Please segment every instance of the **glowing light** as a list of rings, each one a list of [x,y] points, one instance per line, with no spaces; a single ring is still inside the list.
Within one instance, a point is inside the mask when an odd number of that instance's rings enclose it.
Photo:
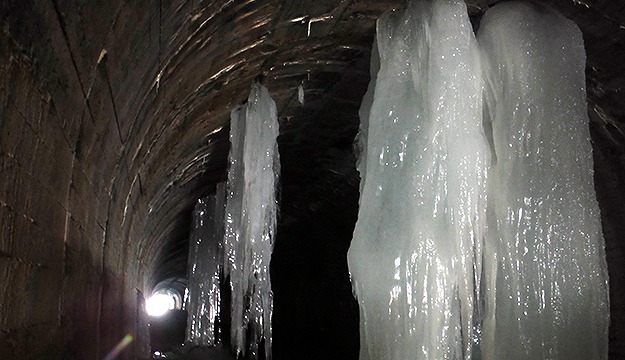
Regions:
[[[149,316],[155,316],[155,317],[164,315],[168,311],[174,309],[176,304],[174,297],[168,294],[160,293],[156,293],[147,300],[146,305],[146,310]]]

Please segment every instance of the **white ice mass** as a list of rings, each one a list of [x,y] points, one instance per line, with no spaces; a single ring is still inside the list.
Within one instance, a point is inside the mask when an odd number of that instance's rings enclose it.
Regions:
[[[349,267],[361,310],[361,359],[445,359],[458,358],[471,353],[474,305],[478,301],[475,276],[479,278],[485,215],[485,172],[490,152],[482,130],[482,102],[479,57],[476,40],[463,2],[439,1],[433,2],[413,1],[406,12],[387,13],[377,23],[377,43],[380,59],[371,109],[367,111],[370,95],[366,97],[360,114],[368,114],[368,128],[361,129],[359,142],[364,159],[358,167],[364,172],[359,214],[348,258]]]
[[[574,23],[536,3],[508,2],[496,5],[484,15],[476,41],[464,1],[442,0],[411,1],[406,10],[386,13],[378,21],[372,61],[372,80],[360,110],[361,124],[358,140],[361,193],[359,214],[347,260],[361,311],[361,360],[394,359],[607,359],[608,296],[607,275],[599,211],[594,190],[585,91],[585,57],[581,33]]]
[[[190,238],[189,261],[189,281],[186,305],[188,313],[187,340],[190,344],[212,346],[220,342],[217,324],[221,303],[220,281],[229,278],[231,297],[231,343],[237,355],[249,355],[250,360],[260,358],[261,343],[264,347],[264,359],[271,360],[272,336],[271,318],[273,305],[269,268],[276,230],[277,208],[276,190],[280,171],[277,142],[278,126],[276,107],[266,88],[258,84],[253,84],[246,104],[235,109],[231,114],[229,167],[227,184],[218,184],[214,195],[199,200],[193,212],[193,226]]]
[[[482,353],[484,359],[607,359],[608,319],[607,273],[599,210],[594,189],[592,152],[587,114],[585,84],[585,54],[581,32],[574,23],[546,7],[520,2],[498,4],[483,17],[478,35],[485,65],[487,121],[491,122],[495,158],[489,174],[489,229],[486,241],[486,310],[483,331]]]
[[[246,104],[234,110],[231,115],[230,140],[231,144],[227,185],[224,246],[224,275],[230,277],[231,295],[231,343],[237,354],[245,354],[248,349],[250,358],[259,358],[260,343],[264,343],[265,359],[271,359],[272,331],[271,320],[273,305],[269,268],[276,230],[277,208],[276,190],[280,172],[277,139],[279,128],[275,103],[264,86],[253,84]],[[252,338],[247,339],[248,328]]]
[[[192,227],[189,245],[189,259],[188,290],[185,307],[188,313],[187,320],[186,340],[191,344],[197,345],[212,346],[218,342],[216,324],[217,318],[219,314],[221,298],[220,291],[220,275],[222,267],[223,252],[222,247],[224,222],[224,184],[218,184],[216,194],[199,200],[194,209],[192,219]]]

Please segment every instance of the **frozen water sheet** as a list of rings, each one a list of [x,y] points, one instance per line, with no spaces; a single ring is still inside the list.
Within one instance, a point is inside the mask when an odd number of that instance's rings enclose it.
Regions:
[[[359,214],[347,260],[361,311],[361,359],[607,359],[607,329],[609,321],[607,273],[598,205],[594,191],[585,88],[585,56],[581,34],[576,25],[548,8],[529,2],[504,2],[490,9],[482,19],[477,46],[463,1],[412,1],[405,12],[389,12],[379,19],[371,66],[372,80],[360,110],[361,124],[357,142],[361,180]]]
[[[593,184],[593,165],[586,105],[585,82],[585,55],[581,33],[575,24],[546,7],[524,2],[505,2],[494,7],[483,16],[478,36],[485,66],[487,118],[492,124],[495,158],[489,180],[489,232],[485,250],[488,263],[486,272],[487,296],[482,349],[484,359],[607,359],[608,317],[607,273],[599,211]]]
[[[372,58],[372,73],[375,83],[371,86],[361,109],[362,122],[358,142],[360,155],[358,167],[362,177],[359,215],[348,257],[348,264],[361,312],[361,359],[456,359],[471,355],[477,299],[475,286],[481,274],[481,253],[484,230],[485,182],[489,153],[481,125],[482,108],[480,68],[477,45],[463,1],[412,1],[405,12],[386,13],[377,23],[377,46],[379,53],[379,70],[376,77],[377,60]]]
[[[258,358],[260,345],[264,340],[265,358],[271,360],[272,334],[271,320],[273,304],[269,268],[276,228],[277,209],[276,190],[280,169],[277,143],[278,129],[276,106],[265,87],[258,84],[253,84],[247,104],[234,110],[231,115],[231,125],[230,138],[231,144],[228,177],[228,192],[226,204],[226,233],[224,239],[224,267],[226,276],[230,276],[232,295],[231,320],[231,342],[237,353],[245,354],[249,347],[251,358]],[[251,339],[246,337],[247,333],[251,334]]]
[[[189,343],[197,345],[212,346],[218,342],[216,335],[216,323],[220,308],[221,297],[220,290],[220,276],[222,265],[222,251],[224,204],[224,184],[218,184],[216,193],[208,197],[198,200],[192,215],[193,226],[190,237],[189,250],[189,265],[188,290],[185,307],[188,313],[186,339]]]

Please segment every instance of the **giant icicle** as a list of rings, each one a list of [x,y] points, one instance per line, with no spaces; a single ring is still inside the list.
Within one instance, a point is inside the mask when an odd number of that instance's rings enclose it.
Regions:
[[[463,1],[413,1],[405,12],[386,13],[377,23],[377,45],[380,56],[380,68],[360,113],[365,116],[358,143],[364,157],[359,163],[362,179],[359,215],[348,257],[348,261],[355,292],[361,308],[361,359],[455,359],[472,352],[473,315],[477,301],[475,285],[481,272],[481,246],[484,231],[485,173],[489,152],[481,127],[482,105],[478,49]],[[374,91],[371,109],[367,112],[372,89]],[[373,59],[372,69],[378,66]]]
[[[546,7],[529,3],[511,2],[501,4],[488,11],[482,20],[478,40],[483,49],[487,87],[487,108],[492,127],[495,157],[489,181],[489,233],[486,250],[489,263],[486,275],[488,285],[483,344],[484,359],[607,359],[607,338],[608,317],[607,274],[599,210],[594,189],[592,151],[587,117],[585,83],[585,54],[581,33],[574,23]]]
[[[483,17],[477,44],[462,1],[412,1],[404,13],[387,13],[379,20],[372,59],[372,80],[360,110],[361,124],[358,141],[361,190],[359,215],[347,260],[361,311],[361,359],[607,359],[608,296],[607,275],[599,213],[593,186],[591,149],[586,111],[583,41],[575,24],[539,5],[509,2],[497,5]],[[483,114],[481,92],[486,87],[485,110]]]
[[[224,220],[224,183],[218,185],[216,193],[198,201],[194,209],[192,219],[192,227],[189,244],[189,260],[188,291],[185,305],[188,315],[187,319],[186,340],[190,343],[195,345],[212,346],[218,343],[216,322],[219,314],[221,300],[220,287],[220,275],[222,267],[223,257],[222,249]]]
[[[224,264],[225,276],[229,276],[232,294],[231,315],[231,343],[237,354],[245,354],[248,347],[252,358],[258,358],[260,346],[264,341],[265,359],[271,359],[272,319],[273,299],[269,274],[269,267],[276,229],[277,207],[276,191],[279,174],[279,157],[276,139],[279,131],[276,107],[266,88],[258,84],[253,84],[247,104],[234,110],[231,115],[230,139],[231,143],[228,176],[228,191],[226,203],[226,231],[224,239]],[[251,334],[251,339],[246,338],[247,333]]]

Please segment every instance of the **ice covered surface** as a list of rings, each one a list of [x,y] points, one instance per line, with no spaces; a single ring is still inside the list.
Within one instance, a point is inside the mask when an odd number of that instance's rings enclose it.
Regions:
[[[218,342],[216,328],[216,322],[219,314],[221,298],[220,289],[220,276],[223,260],[223,252],[222,247],[224,227],[224,205],[225,189],[224,184],[218,184],[216,193],[208,197],[198,200],[192,215],[192,227],[189,245],[189,259],[188,290],[185,307],[188,313],[186,335],[186,339],[189,343],[197,345],[212,346]]]
[[[271,359],[271,340],[272,332],[271,319],[273,303],[269,271],[269,267],[276,228],[277,207],[276,192],[279,174],[279,154],[276,140],[279,132],[276,107],[266,88],[258,84],[253,84],[247,103],[233,111],[231,116],[229,168],[228,173],[224,246],[225,253],[224,264],[225,276],[229,276],[232,293],[231,308],[231,343],[238,354],[245,354],[249,348],[251,358],[257,358],[261,342],[264,341],[265,359]],[[245,336],[251,333],[251,339]]]
[[[486,317],[484,323],[482,351],[484,359],[607,359],[608,302],[607,275],[599,211],[593,184],[593,164],[587,115],[585,85],[585,55],[581,33],[574,23],[545,7],[523,2],[506,2],[493,7],[482,19],[478,36],[485,66],[487,121],[491,119],[495,158],[489,180],[489,230],[486,248]]]
[[[441,1],[412,1],[405,12],[385,13],[377,23],[377,45],[379,52],[379,69],[361,107],[362,124],[357,145],[361,152],[358,167],[362,177],[359,215],[348,257],[349,268],[361,311],[361,342],[360,359],[454,359],[471,356],[475,314],[478,301],[476,288],[481,272],[481,253],[485,220],[485,176],[490,151],[482,130],[482,97],[478,49],[464,1]],[[372,59],[372,74],[376,74],[377,62]]]
[[[477,45],[462,1],[412,1],[405,12],[386,13],[378,22],[371,67],[372,79],[360,109],[361,125],[357,141],[361,191],[359,215],[347,260],[361,311],[361,359],[607,359],[607,331],[609,320],[607,274],[599,212],[593,185],[592,158],[586,106],[583,40],[576,25],[555,12],[535,3],[507,2],[496,5],[482,18]]]
[[[299,85],[298,88],[298,100],[301,105],[304,105],[305,101],[305,92],[303,86],[304,85]]]
[[[368,88],[362,100],[359,112],[360,123],[359,124],[359,130],[355,140],[355,152],[357,156],[357,162],[356,166],[361,178],[360,185],[360,192],[363,192],[366,168],[366,160],[369,122],[369,118],[374,98],[375,89],[376,87],[377,75],[380,69],[380,58],[377,43],[377,39],[374,38],[371,55],[370,66],[370,77],[371,79],[368,85]]]

